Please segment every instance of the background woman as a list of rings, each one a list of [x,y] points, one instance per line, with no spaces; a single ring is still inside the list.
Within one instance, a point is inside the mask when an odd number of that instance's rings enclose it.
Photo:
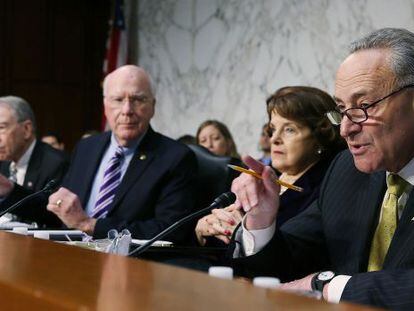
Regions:
[[[240,157],[237,151],[236,145],[230,132],[226,125],[216,120],[205,120],[199,127],[196,135],[197,143],[202,146],[206,148],[211,152],[216,155],[221,156],[228,156],[239,159]]]
[[[339,135],[338,128],[331,125],[324,113],[334,109],[336,105],[330,95],[316,88],[300,86],[286,87],[277,90],[267,101],[267,110],[269,118],[269,132],[271,147],[272,166],[281,173],[279,179],[303,188],[303,193],[281,187],[280,206],[277,221],[277,226],[281,226],[285,221],[303,211],[318,196],[321,182],[332,159],[339,151],[345,148],[345,143]],[[196,229],[197,239],[202,246],[207,242],[206,237],[213,236],[228,244],[235,227],[242,219],[242,212],[230,206],[225,209],[213,210],[211,214],[206,216],[198,221]]]

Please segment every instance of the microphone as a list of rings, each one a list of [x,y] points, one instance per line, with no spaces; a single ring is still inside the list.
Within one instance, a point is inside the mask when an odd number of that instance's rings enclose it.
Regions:
[[[227,192],[222,194],[215,199],[212,204],[205,208],[191,214],[179,220],[158,234],[150,240],[140,246],[128,254],[128,256],[135,254],[141,254],[146,250],[156,241],[162,238],[187,222],[191,220],[209,212],[213,209],[225,207],[233,203],[236,199],[236,195],[231,192]]]
[[[24,198],[20,200],[5,210],[0,212],[0,217],[16,209],[25,203],[36,197],[37,197],[43,194],[47,194],[47,195],[51,194],[56,185],[56,181],[52,179],[47,183],[43,189],[27,196]]]

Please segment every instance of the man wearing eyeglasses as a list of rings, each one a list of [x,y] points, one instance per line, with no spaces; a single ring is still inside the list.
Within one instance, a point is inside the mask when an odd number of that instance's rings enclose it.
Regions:
[[[378,30],[353,43],[349,54],[337,71],[334,96],[338,109],[327,114],[330,120],[340,126],[341,134],[346,140],[349,148],[335,159],[324,180],[319,198],[304,212],[280,228],[274,228],[277,215],[279,186],[273,182],[276,177],[272,170],[248,157],[243,160],[250,168],[262,174],[263,181],[244,174],[234,181],[232,189],[237,195],[236,205],[247,212],[241,229],[237,231],[236,238],[242,245],[236,246],[234,264],[242,273],[250,275],[276,275],[286,282],[281,288],[321,291],[325,299],[332,302],[343,300],[395,309],[414,309],[414,303],[414,197],[413,189],[414,175],[414,34],[405,29],[387,29]]]
[[[82,139],[78,144],[74,152],[71,165],[63,183],[63,187],[49,197],[48,209],[57,215],[68,227],[81,230],[97,238],[106,238],[109,230],[114,229],[120,230],[128,229],[134,238],[145,239],[151,238],[176,221],[191,212],[193,208],[192,182],[196,164],[194,154],[184,145],[153,131],[149,123],[154,114],[155,99],[149,76],[142,68],[130,64],[119,68],[106,77],[103,84],[105,116],[112,131]],[[185,236],[184,231],[168,238],[180,243]]]
[[[41,190],[53,179],[56,184],[60,184],[69,166],[69,162],[63,153],[36,139],[37,126],[34,113],[28,102],[23,98],[15,96],[0,97],[0,210],[4,211],[22,199]],[[47,196],[39,194],[12,212],[19,217],[19,220],[30,223],[35,222],[41,227],[58,227],[62,224],[54,215],[46,210]]]

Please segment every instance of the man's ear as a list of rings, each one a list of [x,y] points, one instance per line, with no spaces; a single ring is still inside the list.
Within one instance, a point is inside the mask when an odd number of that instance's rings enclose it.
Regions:
[[[33,124],[31,120],[26,120],[22,122],[23,130],[24,139],[26,139],[26,140],[32,137],[33,133]]]

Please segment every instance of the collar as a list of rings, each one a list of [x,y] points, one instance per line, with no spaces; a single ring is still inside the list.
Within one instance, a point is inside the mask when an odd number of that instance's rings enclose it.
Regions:
[[[410,162],[403,167],[398,173],[398,175],[408,182],[412,185],[414,185],[414,158],[412,158]],[[391,173],[387,171],[387,175]]]
[[[147,133],[148,132],[148,128],[145,132],[136,139],[131,142],[129,146],[126,147],[124,146],[121,147],[123,152],[125,156],[128,156],[130,154],[134,153],[138,146],[141,142]],[[111,134],[111,139],[109,149],[117,150],[116,149],[119,144],[113,132]]]
[[[38,140],[34,139],[26,151],[16,164],[16,168],[19,169],[23,168],[28,166],[29,161],[34,149],[34,147],[37,141]]]

